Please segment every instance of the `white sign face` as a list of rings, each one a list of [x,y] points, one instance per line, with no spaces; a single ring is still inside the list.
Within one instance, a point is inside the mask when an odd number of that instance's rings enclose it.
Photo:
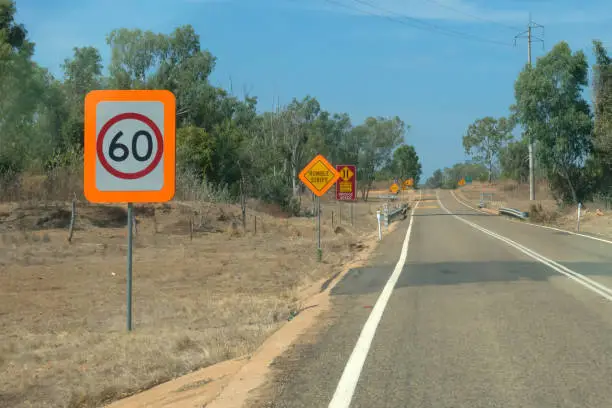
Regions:
[[[157,101],[140,101],[136,102],[118,101],[102,101],[96,105],[96,149],[95,186],[99,192],[158,191],[164,187],[164,103]]]

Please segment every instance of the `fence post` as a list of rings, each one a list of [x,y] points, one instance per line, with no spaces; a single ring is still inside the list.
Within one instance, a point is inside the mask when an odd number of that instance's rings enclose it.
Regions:
[[[76,213],[76,193],[75,196],[72,201],[71,212],[70,224],[69,229],[69,233],[68,242],[71,242],[73,235],[75,223]]]
[[[377,210],[376,214],[377,218],[378,230],[378,240],[381,241],[382,239],[381,219],[381,214],[380,210]]]
[[[577,228],[576,226],[577,232],[580,232],[580,226],[581,208],[582,207],[581,203],[578,203],[577,214]]]

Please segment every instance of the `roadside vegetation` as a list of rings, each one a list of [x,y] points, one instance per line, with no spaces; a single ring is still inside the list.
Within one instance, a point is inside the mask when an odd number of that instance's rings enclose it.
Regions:
[[[532,66],[526,65],[516,80],[514,86],[515,102],[510,108],[506,118],[485,117],[475,120],[463,136],[464,151],[472,158],[472,164],[458,164],[450,168],[437,170],[427,182],[427,186],[434,188],[455,188],[462,177],[471,176],[473,180],[488,181],[497,180],[522,185],[529,182],[528,142],[531,138],[534,143],[536,180],[560,206],[574,205],[591,201],[605,202],[608,207],[612,196],[612,59],[600,41],[596,40],[592,44],[595,64],[589,68],[587,56],[583,51],[573,51],[565,41],[558,43]],[[586,99],[587,92],[592,91],[592,102]],[[589,87],[589,72],[593,80]]]
[[[167,89],[175,94],[177,101],[177,153],[179,184],[191,192],[200,188],[231,200],[240,201],[240,197],[251,197],[277,204],[290,213],[299,214],[299,193],[304,191],[296,175],[317,152],[322,154],[333,164],[357,164],[360,196],[365,201],[374,180],[399,174],[418,180],[421,170],[414,148],[405,144],[407,125],[398,117],[368,117],[360,124],[354,124],[348,114],[325,111],[315,97],[308,95],[294,99],[284,106],[276,106],[270,111],[259,111],[257,97],[244,91],[240,98],[232,91],[213,86],[209,81],[217,58],[202,46],[198,35],[190,25],[180,27],[168,34],[122,28],[111,31],[106,38],[112,59],[105,68],[99,50],[93,47],[78,47],[63,63],[63,78],[55,78],[47,69],[32,61],[36,46],[28,38],[26,27],[14,22],[15,2],[0,0],[0,7],[0,110],[0,192],[2,200],[13,201],[25,198],[24,178],[40,176],[46,179],[46,199],[65,200],[82,193],[81,179],[84,96],[93,89]],[[177,198],[185,198],[186,190],[180,188]]]

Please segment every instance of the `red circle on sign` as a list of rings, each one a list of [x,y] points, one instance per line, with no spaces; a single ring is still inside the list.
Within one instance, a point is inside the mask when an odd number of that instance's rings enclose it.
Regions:
[[[159,128],[150,118],[138,113],[129,112],[116,115],[104,124],[98,135],[96,148],[99,161],[106,171],[118,178],[125,179],[136,179],[141,178],[151,173],[160,162],[163,156],[163,137]],[[131,119],[141,121],[152,129],[155,135],[157,143],[157,151],[151,163],[145,168],[139,171],[132,173],[121,172],[110,165],[103,153],[103,140],[110,127],[122,120],[126,120]]]

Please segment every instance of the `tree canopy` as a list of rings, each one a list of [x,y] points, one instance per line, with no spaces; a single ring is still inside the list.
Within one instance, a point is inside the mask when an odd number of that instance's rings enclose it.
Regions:
[[[21,174],[69,171],[78,176],[82,170],[84,97],[90,91],[96,89],[167,89],[174,93],[177,103],[177,198],[198,197],[207,194],[234,200],[246,195],[278,204],[289,211],[297,212],[297,204],[304,189],[297,177],[300,170],[317,153],[324,154],[333,164],[357,164],[361,198],[366,199],[376,175],[389,166],[418,179],[421,169],[414,148],[404,145],[409,126],[398,117],[367,117],[361,124],[354,124],[348,113],[327,112],[314,95],[306,95],[268,112],[258,111],[258,98],[246,93],[240,97],[208,82],[217,62],[213,54],[202,46],[199,36],[191,25],[180,26],[170,33],[158,33],[132,28],[119,28],[111,31],[105,40],[110,50],[110,61],[105,68],[100,50],[90,46],[75,47],[62,66],[63,78],[56,78],[32,60],[35,45],[29,41],[26,28],[14,21],[16,9],[14,1],[0,0],[0,92],[4,96],[0,102],[0,187],[20,188]],[[82,185],[70,185],[71,193],[52,188],[54,195],[82,193]]]
[[[612,194],[612,72],[612,60],[599,40],[595,40],[592,47],[596,62],[593,68],[593,108],[583,96],[588,86],[589,68],[586,55],[581,51],[573,52],[566,42],[559,42],[546,54],[538,59],[533,66],[525,65],[514,84],[515,103],[511,107],[508,119],[495,119],[491,117],[476,120],[467,130],[462,140],[465,150],[478,162],[486,165],[491,176],[497,166],[500,176],[526,183],[529,174],[528,143],[533,141],[537,166],[535,170],[537,176],[546,180],[558,201],[575,203],[591,198],[595,194]],[[522,137],[514,138],[511,131],[517,126],[522,130]]]
[[[511,139],[511,126],[508,120],[504,118],[496,119],[491,116],[476,120],[469,128],[463,138],[463,144],[466,154],[471,155],[473,159],[487,167],[489,172],[489,183],[492,179],[494,166],[505,143]]]

